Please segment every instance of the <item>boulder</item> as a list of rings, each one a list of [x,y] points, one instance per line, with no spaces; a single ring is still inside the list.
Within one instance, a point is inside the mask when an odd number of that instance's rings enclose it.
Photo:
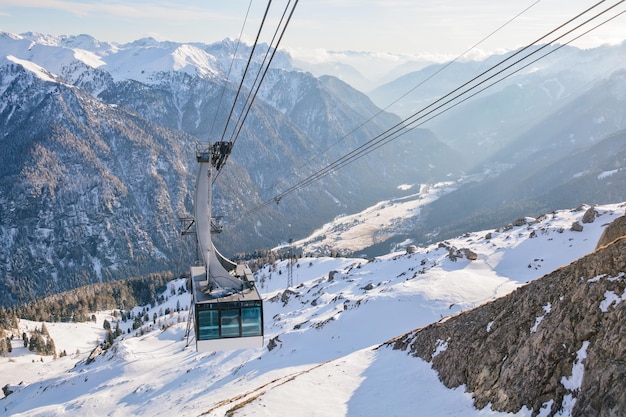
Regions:
[[[570,230],[578,232],[582,232],[583,230],[583,226],[577,221],[576,221],[572,223]]]
[[[466,248],[465,250],[464,248],[464,254],[467,259],[471,261],[477,260],[478,255],[473,251],[471,250]]]
[[[593,223],[598,214],[594,207],[590,207],[584,214],[582,219],[582,223],[586,224],[589,223]]]

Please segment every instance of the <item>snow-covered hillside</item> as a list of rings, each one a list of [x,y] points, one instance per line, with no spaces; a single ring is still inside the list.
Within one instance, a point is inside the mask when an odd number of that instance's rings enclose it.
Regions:
[[[14,338],[11,356],[0,359],[0,385],[12,384],[16,392],[0,401],[0,414],[15,416],[187,415],[348,416],[410,415],[449,416],[508,415],[487,409],[475,410],[471,395],[460,389],[446,390],[429,364],[406,353],[376,346],[394,337],[507,294],[516,288],[593,251],[605,226],[624,213],[624,203],[594,207],[598,215],[591,224],[581,221],[588,208],[551,213],[537,219],[528,218],[498,229],[471,233],[408,253],[404,251],[369,260],[354,258],[301,258],[293,268],[294,287],[287,288],[287,260],[257,271],[257,281],[263,295],[266,342],[264,348],[231,352],[197,353],[185,340],[187,311],[162,315],[163,310],[188,305],[190,295],[176,290],[185,284],[179,279],[164,294],[169,299],[162,305],[135,308],[135,314],[158,315],[157,323],[128,333],[131,322],[120,323],[124,333],[109,350],[87,365],[88,351],[104,338],[103,320],[115,321],[110,312],[98,312],[95,324],[54,323],[46,325],[59,350],[66,350],[69,355],[55,360],[28,352],[20,339]],[[41,324],[21,321],[22,332]],[[531,416],[531,410],[522,410],[516,416]],[[574,223],[582,226],[582,231],[571,230]]]

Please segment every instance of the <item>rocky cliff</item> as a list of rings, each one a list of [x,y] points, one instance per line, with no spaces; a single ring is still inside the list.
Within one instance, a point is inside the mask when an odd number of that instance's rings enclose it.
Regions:
[[[626,236],[626,215],[615,220],[609,225],[605,229],[599,240],[597,247],[598,248],[606,245],[623,236]]]
[[[394,348],[404,350],[431,363],[444,384],[451,388],[463,385],[472,393],[476,407],[516,413],[524,407],[532,411],[532,415],[554,416],[566,405],[573,405],[573,416],[617,416],[626,413],[626,301],[626,236],[622,236],[601,247],[591,254],[524,286],[507,296],[475,309],[406,334],[390,342]],[[622,216],[614,222],[624,225]]]

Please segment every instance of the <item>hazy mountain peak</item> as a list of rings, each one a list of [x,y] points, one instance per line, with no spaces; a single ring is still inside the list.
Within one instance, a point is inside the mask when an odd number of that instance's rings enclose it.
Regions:
[[[169,44],[170,46],[175,42],[164,42],[158,41],[152,37],[144,37],[146,38],[141,38],[125,44],[119,46],[125,48],[123,49],[132,48],[155,47],[162,47]]]

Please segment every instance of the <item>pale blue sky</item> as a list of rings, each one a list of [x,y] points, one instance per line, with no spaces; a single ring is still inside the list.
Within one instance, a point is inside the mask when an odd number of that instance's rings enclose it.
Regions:
[[[346,50],[417,54],[422,53],[454,55],[464,51],[529,6],[535,5],[480,47],[488,52],[505,49],[512,49],[531,42],[596,2],[579,0],[511,0],[504,1],[486,0],[301,0],[281,46],[293,49],[314,50],[318,48],[337,51]],[[71,35],[87,33],[102,41],[127,42],[149,36],[162,40],[188,42],[193,41],[210,43],[239,35],[249,0],[188,0],[179,2],[168,0],[105,1],[51,0],[0,0],[0,30],[16,33],[31,31],[49,34],[62,34]],[[595,46],[600,43],[621,41],[626,38],[626,14],[578,42],[579,47]],[[267,1],[254,0],[244,35],[248,41],[254,39]],[[270,20],[274,25],[287,0],[274,0]],[[265,40],[270,40],[270,34],[266,32]]]

